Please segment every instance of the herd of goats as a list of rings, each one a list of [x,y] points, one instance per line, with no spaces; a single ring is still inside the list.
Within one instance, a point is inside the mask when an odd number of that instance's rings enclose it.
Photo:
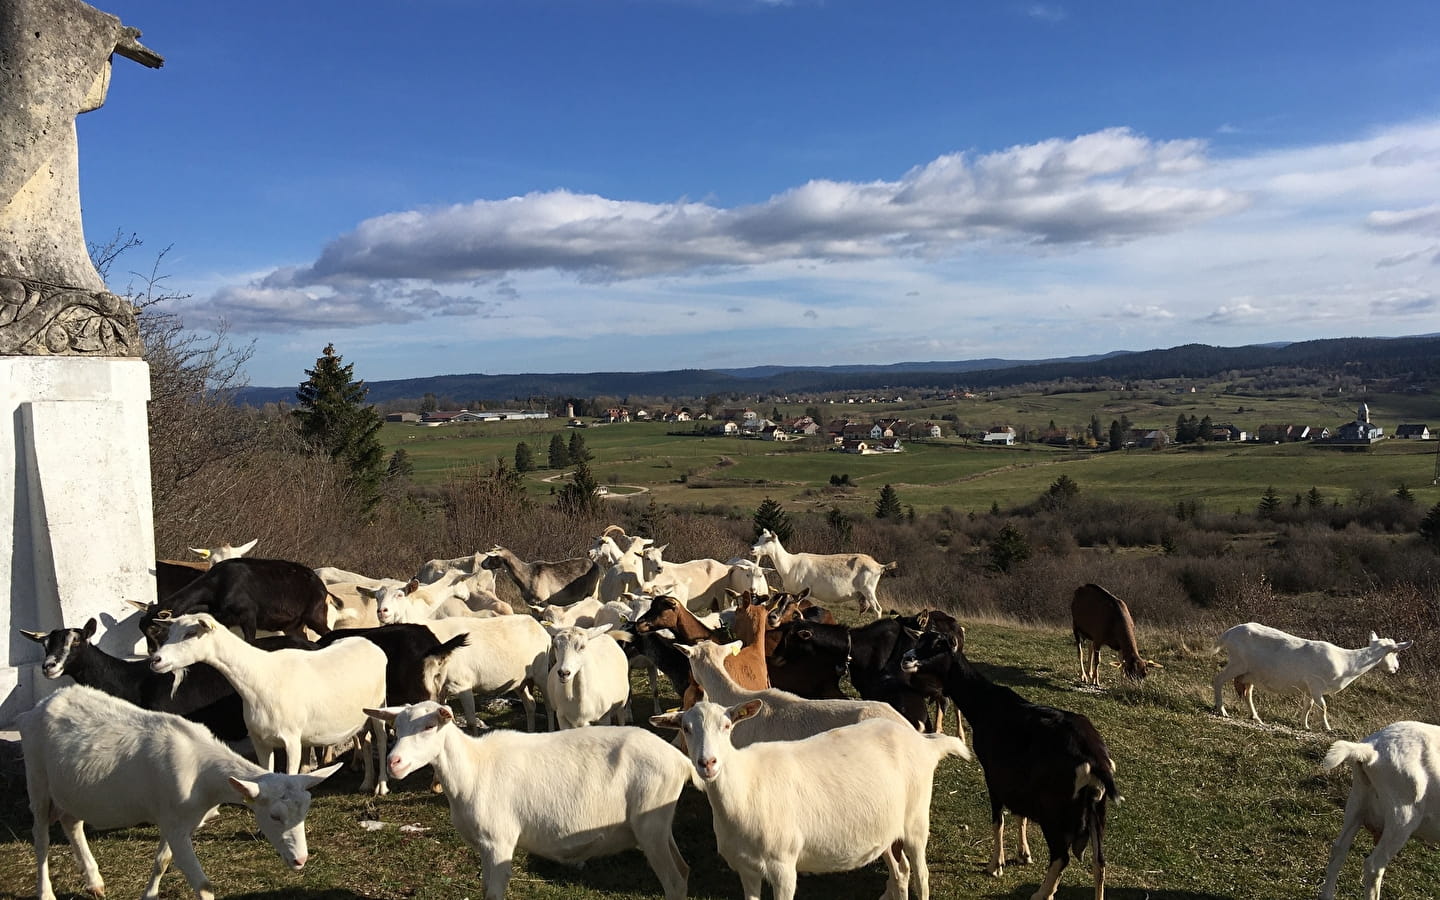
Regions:
[[[1108,806],[1121,800],[1106,742],[1084,715],[1030,702],[976,670],[964,653],[965,628],[943,610],[883,616],[875,588],[887,567],[866,554],[791,554],[766,530],[745,559],[666,562],[662,548],[613,526],[596,539],[587,558],[529,563],[502,549],[427,563],[408,583],[242,555],[255,544],[199,551],[205,563],[157,562],[157,601],[133,618],[150,649],[144,660],[112,657],[93,645],[98,623],[24,634],[44,647],[43,675],[76,683],[50,694],[20,720],[41,900],[53,900],[47,857],[52,823],[63,828],[92,895],[105,890],[83,829],[155,824],[162,837],[145,897],[153,899],[172,859],[201,899],[214,897],[191,840],[222,803],[244,803],[285,864],[299,871],[308,858],[304,826],[312,788],[341,767],[337,762],[301,774],[303,764],[353,740],[365,764],[363,791],[386,794],[388,782],[429,764],[459,834],[480,856],[486,900],[504,897],[516,848],[568,864],[638,846],[670,900],[686,897],[689,869],[671,834],[678,798],[687,783],[707,794],[719,854],[739,875],[746,900],[759,900],[764,881],[778,900],[793,898],[797,873],[848,872],[881,858],[889,869],[886,900],[929,896],[926,850],[934,769],[947,756],[979,759],[992,808],[994,876],[1005,867],[1004,809],[1019,817],[1018,862],[1030,862],[1027,825],[1035,821],[1049,849],[1049,863],[1035,900],[1051,900],[1065,866],[1090,848],[1096,900],[1105,892],[1103,841]],[[1320,897],[1331,900],[1350,843],[1362,825],[1377,837],[1363,874],[1368,897],[1377,900],[1386,863],[1411,836],[1440,840],[1440,800],[1427,787],[1440,779],[1440,727],[1400,721],[1358,743],[1335,741],[1324,768],[1350,763],[1355,779]],[[1253,688],[1307,691],[1329,730],[1327,698],[1378,664],[1393,673],[1409,643],[1377,638],[1354,651],[1251,623],[1230,628],[1217,641],[1229,658],[1214,680],[1216,712],[1225,715],[1221,688],[1231,681],[1258,723]],[[1127,604],[1094,584],[1073,594],[1073,628],[1082,682],[1099,684],[1101,647],[1115,649],[1123,675],[1138,680],[1156,663],[1141,657]],[[646,667],[655,711],[663,671],[682,703],[649,723],[676,732],[673,742],[630,722],[632,665]],[[525,706],[527,731],[483,728],[473,699],[514,692]],[[877,620],[856,628],[838,624],[824,604],[855,602]],[[528,606],[517,611],[497,594],[499,572]],[[536,690],[543,698],[551,728],[536,733]],[[956,737],[946,734],[946,706],[956,708]],[[254,762],[227,744],[248,738]],[[275,772],[275,751],[284,751],[287,775]],[[459,698],[464,724],[446,701]],[[843,692],[846,678],[862,700]]]

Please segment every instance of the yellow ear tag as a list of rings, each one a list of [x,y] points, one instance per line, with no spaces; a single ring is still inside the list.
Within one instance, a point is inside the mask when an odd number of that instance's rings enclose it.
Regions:
[[[734,646],[732,645],[728,655],[737,656],[743,648],[742,646]]]

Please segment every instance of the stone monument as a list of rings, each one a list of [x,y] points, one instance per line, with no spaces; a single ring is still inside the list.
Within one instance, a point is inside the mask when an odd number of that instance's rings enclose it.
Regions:
[[[108,291],[89,258],[81,224],[75,116],[102,106],[108,89],[113,53],[155,68],[164,60],[138,42],[139,31],[78,0],[0,0],[0,407],[9,417],[0,442],[0,540],[0,585],[8,590],[0,601],[0,724],[10,722],[48,689],[38,672],[39,648],[15,631],[78,627],[93,615],[101,621],[101,646],[114,653],[130,652],[139,636],[133,628],[110,628],[127,615],[124,600],[152,600],[154,548],[146,409],[151,387],[132,306]]]

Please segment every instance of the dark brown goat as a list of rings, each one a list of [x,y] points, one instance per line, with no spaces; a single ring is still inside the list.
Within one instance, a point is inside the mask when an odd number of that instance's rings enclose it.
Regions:
[[[1120,666],[1127,677],[1138,680],[1146,677],[1147,667],[1161,668],[1152,660],[1145,660],[1139,653],[1133,620],[1125,603],[1096,584],[1086,584],[1076,589],[1072,602],[1072,625],[1081,671],[1081,683],[1099,684],[1099,662],[1101,649],[1108,646],[1118,651],[1121,658]],[[1088,639],[1090,645],[1088,665],[1084,645]]]

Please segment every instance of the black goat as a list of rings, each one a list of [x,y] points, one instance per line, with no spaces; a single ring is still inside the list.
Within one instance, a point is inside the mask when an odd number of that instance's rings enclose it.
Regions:
[[[839,686],[840,677],[848,671],[851,682],[864,699],[887,700],[880,694],[890,692],[885,673],[898,675],[901,656],[915,641],[896,619],[882,619],[854,629],[841,625],[827,625],[795,619],[780,626],[780,636],[767,665],[772,686],[813,699],[845,697]]]
[[[296,638],[304,638],[303,629],[309,627],[317,636],[328,633],[326,603],[330,596],[323,582],[312,570],[299,563],[284,560],[236,558],[221,562],[161,603],[151,605],[133,604],[144,610],[139,625],[152,653],[163,640],[166,619],[190,613],[208,613],[223,625],[239,627],[246,641],[254,643],[258,629],[282,632]]]
[[[424,660],[435,657],[445,657],[455,650],[467,645],[469,634],[460,634],[443,644],[427,626],[416,624],[391,624],[377,627],[335,630],[321,637],[317,643],[318,647],[323,648],[345,638],[363,638],[377,645],[386,655],[386,705],[391,706],[415,703],[433,699],[424,679]]]
[[[213,567],[210,563],[167,560],[157,560],[155,568],[157,601],[163,601],[201,577]]]
[[[974,668],[950,636],[927,632],[906,655],[901,667],[908,673],[923,672],[942,679],[946,695],[958,706],[972,727],[971,746],[983,769],[991,803],[995,845],[990,873],[999,876],[1005,867],[1003,810],[1007,808],[1020,817],[1019,863],[1031,861],[1025,825],[1034,819],[1044,835],[1050,854],[1049,868],[1036,897],[1051,898],[1072,852],[1078,861],[1088,843],[1092,848],[1096,900],[1103,900],[1104,874],[1103,837],[1108,803],[1120,800],[1114,781],[1114,766],[1104,741],[1085,715],[1029,702],[1007,687],[994,684]]]
[[[97,689],[149,710],[172,713],[204,725],[222,740],[237,741],[248,737],[241,699],[232,686],[216,669],[204,663],[188,667],[177,689],[174,673],[154,674],[146,660],[125,660],[108,655],[89,642],[97,630],[97,621],[91,617],[82,629],[56,629],[48,633],[21,630],[21,634],[46,648],[41,672],[50,680],[69,675],[76,683]],[[256,646],[268,651],[280,649],[315,649],[314,643],[283,636],[258,639]]]

